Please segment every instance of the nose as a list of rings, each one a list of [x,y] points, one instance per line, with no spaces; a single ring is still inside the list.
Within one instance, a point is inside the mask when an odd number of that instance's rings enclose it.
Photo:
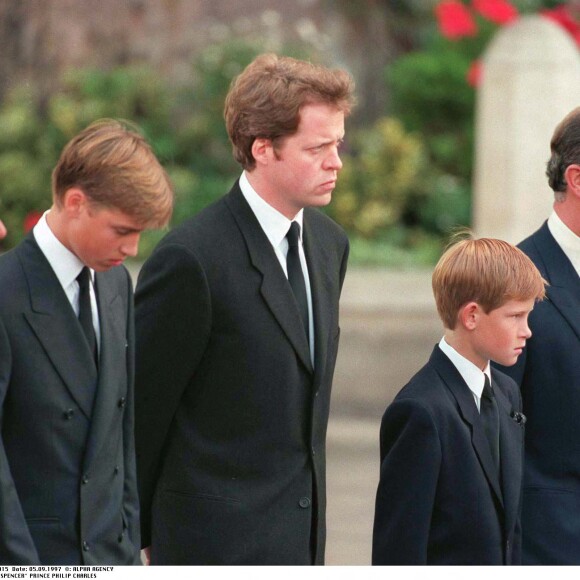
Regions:
[[[522,336],[527,339],[529,339],[532,335],[531,329],[530,329],[528,324],[527,321],[526,321],[524,325],[523,332]]]
[[[343,164],[340,158],[339,152],[337,147],[334,147],[328,157],[326,158],[324,168],[333,170],[337,171],[342,168]]]
[[[138,254],[138,248],[140,237],[140,233],[135,233],[124,240],[121,247],[121,251],[125,256],[134,257]]]

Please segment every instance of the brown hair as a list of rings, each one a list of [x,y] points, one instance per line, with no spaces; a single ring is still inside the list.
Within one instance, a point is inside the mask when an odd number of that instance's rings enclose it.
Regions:
[[[568,166],[574,164],[580,164],[580,107],[577,107],[568,114],[558,125],[555,130],[550,143],[551,152],[551,156],[547,164],[547,168],[546,173],[550,186],[554,192],[556,201],[564,201],[566,194],[566,190],[567,184],[564,175]]]
[[[144,138],[127,122],[108,119],[102,119],[93,123],[70,140],[63,150],[52,175],[52,188],[55,204],[60,205],[65,192],[72,187],[78,187],[94,204],[119,210],[135,219],[145,227],[162,227],[169,222],[173,209],[174,195],[168,176]]]
[[[322,103],[334,106],[348,115],[354,103],[353,93],[354,81],[346,71],[339,69],[330,69],[307,62],[273,54],[264,54],[259,56],[237,77],[233,80],[225,102],[224,115],[227,131],[233,146],[233,156],[245,169],[252,170],[256,165],[251,149],[255,139],[260,138],[270,139],[274,142],[297,131],[300,119],[300,110],[304,105]]]
[[[439,315],[445,327],[454,330],[458,314],[461,307],[470,302],[477,302],[487,314],[511,300],[543,299],[545,295],[545,282],[538,270],[529,257],[516,247],[502,240],[489,238],[476,239],[469,237],[457,241],[453,240],[436,265],[432,278],[432,286]]]

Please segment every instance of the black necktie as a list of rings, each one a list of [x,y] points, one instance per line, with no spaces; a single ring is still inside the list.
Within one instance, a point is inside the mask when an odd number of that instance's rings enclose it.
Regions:
[[[286,236],[288,241],[287,264],[288,279],[294,294],[305,330],[307,338],[309,338],[309,322],[308,305],[306,289],[304,277],[300,261],[299,250],[300,224],[293,221]]]
[[[90,294],[90,273],[89,268],[85,266],[77,277],[77,281],[79,285],[79,321],[87,339],[88,344],[93,355],[95,362],[98,367],[98,357],[96,337],[93,323]]]
[[[496,400],[488,377],[485,373],[485,381],[480,403],[480,417],[482,421],[487,438],[489,442],[491,453],[496,468],[499,469],[500,464],[499,459],[500,454],[499,449],[499,414]]]

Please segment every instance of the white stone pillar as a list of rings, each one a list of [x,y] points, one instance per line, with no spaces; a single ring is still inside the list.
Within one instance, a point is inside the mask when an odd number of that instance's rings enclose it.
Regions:
[[[476,114],[475,168],[473,190],[473,228],[478,236],[496,237],[517,243],[535,231],[550,214],[554,195],[548,185],[545,170],[550,153],[549,144],[554,129],[567,113],[580,104],[580,52],[568,34],[554,23],[540,16],[527,16],[500,30],[489,45],[483,57],[483,79],[478,91]]]

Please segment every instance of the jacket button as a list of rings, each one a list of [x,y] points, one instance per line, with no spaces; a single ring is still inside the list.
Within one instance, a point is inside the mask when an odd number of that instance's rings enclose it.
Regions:
[[[83,550],[83,551],[88,552],[90,549],[90,547],[88,543],[89,542],[83,541],[83,546],[82,544]]]
[[[125,397],[123,397],[119,399],[118,403],[118,407],[122,409],[123,408],[125,407],[126,401]]]
[[[87,475],[84,475],[82,478],[82,484],[87,484],[89,481],[89,479]]]
[[[298,503],[300,507],[304,509],[305,509],[309,507],[311,503],[310,499],[307,497],[301,497]]]
[[[69,420],[73,417],[74,413],[74,409],[70,408],[72,409],[68,409],[63,413],[63,417],[65,420]]]
[[[114,474],[117,475],[118,475],[119,471],[119,467],[117,464],[114,469]]]

